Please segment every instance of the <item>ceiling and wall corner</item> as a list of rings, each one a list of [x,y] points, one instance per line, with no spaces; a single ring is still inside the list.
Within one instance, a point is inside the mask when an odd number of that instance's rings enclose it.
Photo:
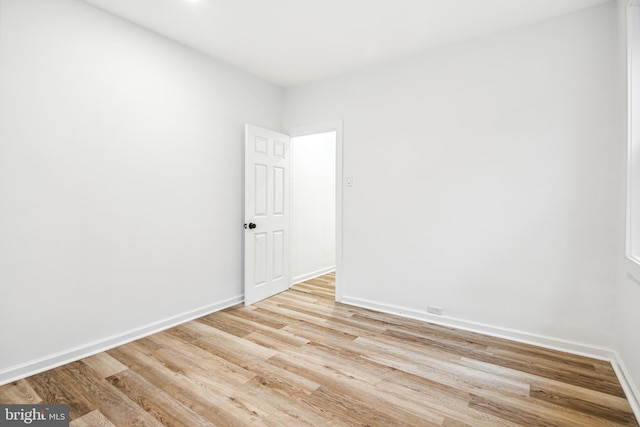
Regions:
[[[405,0],[383,1],[361,0],[326,0],[311,2],[292,0],[202,0],[198,2],[186,2],[182,0],[84,0],[92,4],[254,74],[279,86],[287,87],[322,79],[415,54],[438,47],[541,21],[604,3],[610,0]]]

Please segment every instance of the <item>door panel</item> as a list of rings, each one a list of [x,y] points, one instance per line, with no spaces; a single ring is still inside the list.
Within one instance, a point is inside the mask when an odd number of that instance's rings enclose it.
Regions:
[[[286,190],[285,187],[285,169],[281,167],[273,167],[274,177],[274,203],[273,214],[276,216],[280,216],[284,215],[284,198]]]
[[[245,273],[244,277],[245,305],[249,305],[288,289],[290,285],[290,230],[290,138],[280,133],[246,124],[245,133]]]
[[[278,230],[273,232],[273,275],[272,280],[278,280],[284,277],[284,244],[285,234],[284,230]]]

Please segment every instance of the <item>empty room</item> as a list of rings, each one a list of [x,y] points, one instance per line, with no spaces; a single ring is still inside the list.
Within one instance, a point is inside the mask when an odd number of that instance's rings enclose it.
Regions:
[[[325,426],[639,426],[640,417],[640,114],[640,1],[634,0],[134,0],[0,0],[0,426]]]

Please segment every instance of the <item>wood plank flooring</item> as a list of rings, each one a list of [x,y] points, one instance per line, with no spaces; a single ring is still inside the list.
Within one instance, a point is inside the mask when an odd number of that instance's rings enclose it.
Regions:
[[[286,292],[249,307],[236,306],[94,356],[0,387],[0,403],[70,403],[71,426],[326,426],[568,426],[638,426],[610,363],[334,303],[334,275],[328,275],[299,284]]]

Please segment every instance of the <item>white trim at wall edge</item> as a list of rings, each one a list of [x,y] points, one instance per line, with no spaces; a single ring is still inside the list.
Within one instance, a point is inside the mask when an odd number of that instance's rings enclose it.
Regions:
[[[341,302],[346,304],[413,319],[444,326],[510,340],[597,359],[605,360],[610,362],[623,389],[633,412],[638,421],[640,421],[640,392],[617,351],[603,347],[589,345],[561,339],[478,323],[445,316],[437,316],[424,311],[357,298],[345,296]]]
[[[617,351],[599,346],[593,346],[566,340],[545,336],[458,319],[451,317],[434,315],[427,312],[353,297],[343,296],[342,303],[355,306],[444,326],[510,340],[597,359],[609,361],[611,364],[622,387],[636,419],[640,421],[640,393]]]
[[[620,382],[629,403],[638,421],[640,422],[640,392],[633,381],[620,355],[617,351],[613,351],[615,357],[611,362],[614,370]]]
[[[335,265],[323,268],[315,271],[314,272],[308,273],[294,277],[292,281],[293,285],[312,279],[335,271],[336,267]]]
[[[479,333],[495,337],[556,350],[587,357],[613,362],[617,360],[615,351],[604,347],[594,346],[556,338],[505,328],[444,316],[434,315],[424,311],[352,297],[344,296],[342,302],[346,304],[413,319],[467,331]]]
[[[232,306],[244,301],[243,296],[239,295],[231,298],[180,314],[133,329],[129,331],[114,335],[65,350],[0,370],[0,386],[79,360],[153,334]]]

